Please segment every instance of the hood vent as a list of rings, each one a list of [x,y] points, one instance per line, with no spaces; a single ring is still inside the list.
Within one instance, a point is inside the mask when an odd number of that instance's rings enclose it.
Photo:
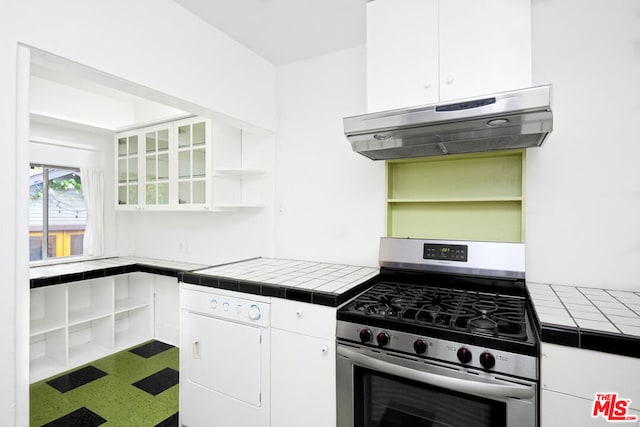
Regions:
[[[550,106],[551,86],[547,85],[465,100],[379,112],[343,118],[344,132],[354,151],[374,160],[379,160],[431,156],[535,147],[541,146],[552,129],[552,114]]]

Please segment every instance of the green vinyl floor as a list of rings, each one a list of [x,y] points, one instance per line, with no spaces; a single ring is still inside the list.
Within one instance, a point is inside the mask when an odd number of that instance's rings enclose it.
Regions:
[[[88,364],[30,385],[30,425],[51,427],[62,426],[141,426],[178,426],[179,391],[178,386],[179,354],[178,348],[158,341],[152,341],[92,362]]]

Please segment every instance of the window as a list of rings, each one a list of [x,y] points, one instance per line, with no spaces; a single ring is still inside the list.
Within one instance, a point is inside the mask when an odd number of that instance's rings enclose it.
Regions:
[[[83,240],[87,219],[87,212],[82,190],[82,183],[80,173],[78,169],[31,164],[30,168],[29,233],[30,261],[36,261],[62,257],[83,255]]]

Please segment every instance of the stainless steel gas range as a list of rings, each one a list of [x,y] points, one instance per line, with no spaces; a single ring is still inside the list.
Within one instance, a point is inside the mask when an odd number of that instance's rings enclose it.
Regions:
[[[524,245],[515,243],[449,241],[383,238],[380,244],[380,274],[375,284],[338,311],[337,334],[338,426],[377,427],[413,426],[418,427],[454,426],[465,427],[533,427],[538,425],[538,342],[524,280]]]

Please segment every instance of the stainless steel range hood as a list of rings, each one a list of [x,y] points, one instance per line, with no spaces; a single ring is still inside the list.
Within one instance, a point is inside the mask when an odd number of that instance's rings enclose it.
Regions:
[[[373,113],[343,118],[344,132],[354,151],[375,160],[430,156],[534,147],[541,146],[552,129],[552,114],[550,106],[551,86],[547,85],[469,99]]]

